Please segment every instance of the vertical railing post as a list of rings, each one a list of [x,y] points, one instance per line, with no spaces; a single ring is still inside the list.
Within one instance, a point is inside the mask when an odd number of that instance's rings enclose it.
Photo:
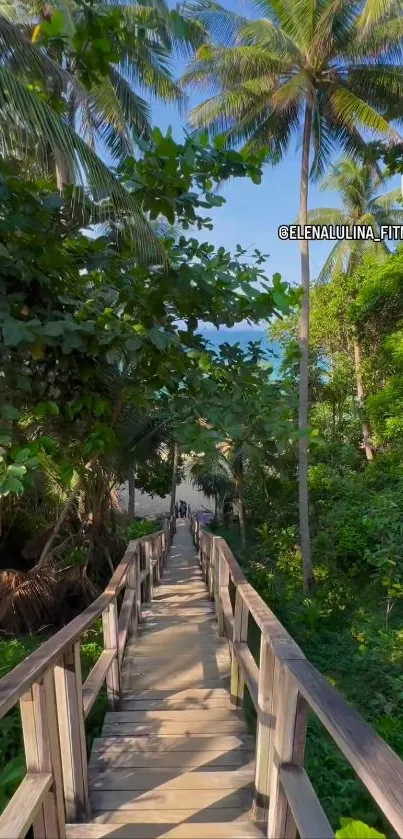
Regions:
[[[161,576],[163,575],[163,571],[165,564],[167,551],[167,547],[166,530],[164,530],[161,535]]]
[[[218,597],[216,607],[218,623],[218,636],[225,636],[225,623],[222,602],[222,598],[221,594],[223,589],[228,589],[229,581],[229,569],[224,557],[218,549],[218,573],[219,577],[218,584]]]
[[[271,754],[269,806],[267,839],[294,839],[297,835],[297,830],[293,816],[280,780],[280,768],[282,763],[291,763],[299,767],[303,766],[307,718],[307,706],[306,702],[299,692],[286,665],[281,665],[277,658],[275,662],[273,688],[275,699],[275,710],[276,716],[273,740],[273,746],[270,750]]]
[[[148,539],[144,544],[145,566],[145,570],[147,570],[147,575],[144,582],[144,600],[148,603],[152,601],[153,587],[153,558],[152,543]]]
[[[107,650],[112,650],[116,652],[116,656],[109,669],[106,678],[106,683],[108,700],[108,704],[111,709],[116,709],[119,703],[121,690],[120,684],[119,650],[118,645],[119,641],[118,632],[118,617],[116,596],[114,597],[102,614],[104,641],[104,648]]]
[[[266,821],[267,817],[270,785],[270,773],[274,715],[273,701],[274,697],[273,692],[274,666],[275,661],[274,654],[270,648],[263,634],[261,634],[260,651],[258,698],[257,719],[255,775],[255,783],[253,807],[253,813],[255,821]]]
[[[134,592],[132,609],[130,617],[129,630],[129,635],[132,636],[137,633],[138,625],[137,600],[137,578],[136,567],[137,563],[136,558],[136,551],[133,556],[128,570],[126,588]]]
[[[64,791],[65,808],[67,822],[86,821],[89,816],[88,775],[83,706],[80,654],[80,644],[76,643],[73,647],[64,654],[62,660],[55,666],[54,673],[58,723]]]
[[[214,540],[212,536],[209,540],[208,564],[207,579],[209,599],[214,600],[214,570],[213,566],[214,552]]]
[[[248,627],[249,610],[242,597],[241,586],[238,586],[236,590],[233,635],[233,643],[247,641]],[[233,704],[239,707],[243,705],[244,681],[237,657],[233,649],[232,655],[231,672],[231,688],[230,693],[232,705]]]
[[[218,586],[219,588],[218,575],[218,563],[219,565],[217,538],[220,538],[213,535],[212,542],[212,591],[211,595],[210,595],[217,605],[219,597]]]
[[[142,601],[141,578],[141,546],[138,542],[136,550],[135,561],[136,590],[136,616],[137,624],[140,624],[142,620]]]
[[[42,681],[33,685],[22,697],[20,701],[21,720],[23,733],[26,767],[28,772],[50,773],[53,777],[53,783],[42,805],[33,825],[33,831],[35,839],[52,839],[56,837],[60,839],[65,839],[66,833],[65,825],[66,821],[60,748],[57,720],[55,692],[53,678],[53,671],[47,671],[44,675]]]

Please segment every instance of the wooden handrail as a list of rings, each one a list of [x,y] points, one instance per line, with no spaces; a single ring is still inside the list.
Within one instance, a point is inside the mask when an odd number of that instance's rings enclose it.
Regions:
[[[84,722],[105,682],[109,703],[112,708],[120,698],[120,666],[129,634],[134,633],[141,619],[141,603],[152,599],[153,584],[159,581],[175,528],[175,518],[165,521],[164,529],[130,542],[124,556],[114,572],[104,592],[79,615],[0,680],[0,719],[19,702],[21,715],[27,773],[0,818],[0,835],[11,839],[24,836],[32,825],[35,837],[46,836],[65,839],[67,821],[84,821],[88,816],[88,777]],[[79,641],[93,623],[102,616],[104,649],[82,686]],[[125,589],[121,609],[118,615],[118,595]]]
[[[245,680],[257,713],[257,731],[254,812],[256,820],[268,820],[268,839],[294,839],[298,835],[310,839],[333,836],[332,831],[303,766],[307,716],[309,709],[317,716],[348,761],[398,835],[403,838],[403,762],[382,739],[312,665],[272,611],[248,582],[234,555],[224,540],[204,530],[197,519],[192,516],[191,527],[203,574],[210,591],[210,577],[216,582],[211,588],[217,612],[219,634],[227,634],[232,654],[231,699],[234,704],[241,705]],[[250,613],[261,632],[259,667],[255,663],[247,643],[247,618]],[[230,579],[236,591],[235,610],[234,614],[228,588]]]

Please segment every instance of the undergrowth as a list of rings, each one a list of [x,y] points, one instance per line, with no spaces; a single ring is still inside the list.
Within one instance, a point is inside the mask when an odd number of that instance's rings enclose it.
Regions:
[[[399,602],[386,622],[382,596],[376,585],[363,578],[353,578],[328,562],[324,565],[316,558],[316,592],[311,598],[302,593],[300,557],[295,553],[292,537],[285,534],[273,544],[267,535],[253,531],[249,534],[247,548],[242,550],[237,528],[213,527],[230,545],[250,581],[300,646],[307,657],[317,668],[378,732],[398,755],[403,758],[403,609]],[[395,835],[383,818],[369,795],[349,764],[315,716],[311,715],[308,726],[306,752],[306,769],[334,830],[339,827],[341,816],[356,819],[383,831],[389,837]],[[258,657],[260,632],[251,620],[248,640],[254,655]],[[253,706],[248,696],[246,710],[250,726],[255,726]]]

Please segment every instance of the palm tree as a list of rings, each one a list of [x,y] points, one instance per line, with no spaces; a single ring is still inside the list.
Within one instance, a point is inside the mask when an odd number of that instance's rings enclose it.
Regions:
[[[225,502],[232,499],[235,494],[235,484],[232,470],[228,461],[218,453],[208,455],[194,461],[191,467],[190,474],[193,485],[199,489],[208,498],[213,498],[215,503],[215,520],[222,520],[224,513]]]
[[[170,11],[163,0],[149,0],[147,5],[140,2],[99,2],[88,8],[72,0],[51,0],[45,3],[34,0],[21,0],[17,3],[0,0],[0,151],[4,154],[22,155],[29,149],[37,161],[52,159],[56,170],[58,186],[79,181],[89,187],[97,199],[111,196],[128,217],[134,215],[141,240],[152,237],[133,196],[126,191],[96,153],[106,148],[114,163],[119,165],[126,156],[134,154],[137,141],[151,135],[149,104],[139,95],[143,90],[151,97],[180,103],[184,97],[172,76],[170,64],[172,51],[180,47],[187,55],[203,38],[201,25],[194,21],[184,21],[177,10]],[[105,60],[88,53],[91,45],[103,42],[107,51]],[[102,37],[95,37],[99,28]]]
[[[400,225],[403,220],[403,208],[395,204],[401,201],[401,190],[397,189],[385,194],[378,194],[379,189],[384,185],[386,178],[375,166],[368,162],[363,164],[345,157],[336,165],[320,185],[323,190],[335,190],[340,194],[342,201],[342,208],[319,208],[308,213],[308,222],[315,224],[344,225],[350,228],[359,225],[368,225],[372,227],[375,237],[380,239],[381,225]],[[334,245],[319,274],[318,282],[327,282],[341,272],[351,275],[365,254],[369,251],[381,259],[387,255],[389,248],[384,240],[380,242],[369,240],[340,240]],[[352,336],[358,408],[363,415],[365,395],[362,372],[361,347],[355,330]],[[364,415],[362,425],[364,448],[367,460],[373,460],[374,456],[369,425]]]
[[[265,16],[260,20],[245,20],[216,5],[201,4],[197,12],[202,23],[209,27],[215,41],[212,46],[203,46],[183,80],[185,85],[207,86],[213,95],[191,112],[191,123],[217,133],[225,132],[227,140],[255,151],[267,149],[269,157],[274,161],[281,159],[294,135],[302,139],[299,221],[303,229],[307,222],[309,175],[320,176],[328,164],[335,147],[354,157],[363,156],[365,149],[365,131],[383,135],[392,143],[399,136],[389,124],[389,114],[402,115],[403,69],[401,64],[403,24],[398,0],[371,0],[362,11],[362,3],[351,0],[256,0],[257,7]],[[301,547],[303,559],[305,588],[309,589],[312,584],[308,497],[308,370],[310,265],[308,240],[300,242],[302,294],[300,324],[299,431],[299,496]]]
[[[360,225],[372,226],[375,238],[380,238],[381,225],[401,225],[403,221],[403,210],[401,204],[401,190],[397,189],[387,193],[378,194],[389,178],[382,174],[379,169],[369,162],[361,163],[350,158],[344,158],[331,168],[331,172],[322,182],[320,187],[322,191],[330,190],[338,192],[341,198],[341,208],[319,208],[308,211],[308,222],[313,224],[328,225],[344,225],[350,228]],[[342,271],[349,274],[355,269],[366,252],[370,251],[381,258],[390,252],[386,241],[362,240],[346,240],[337,241],[326,260],[318,276],[318,282],[327,282]]]

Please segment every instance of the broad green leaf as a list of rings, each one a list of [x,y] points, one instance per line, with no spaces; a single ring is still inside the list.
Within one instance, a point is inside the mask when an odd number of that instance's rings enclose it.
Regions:
[[[335,834],[336,839],[386,839],[385,835],[379,832],[373,828],[360,821],[340,819],[342,826]]]

